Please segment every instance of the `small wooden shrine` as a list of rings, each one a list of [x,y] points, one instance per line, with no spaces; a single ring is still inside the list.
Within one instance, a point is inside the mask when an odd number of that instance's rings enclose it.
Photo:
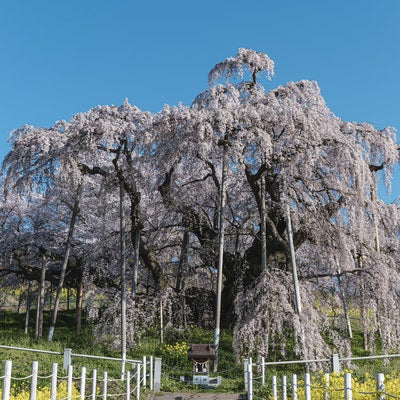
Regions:
[[[187,354],[188,356],[188,360],[192,362],[193,366],[193,384],[208,384],[209,380],[210,362],[215,359],[215,349],[213,345],[207,344],[192,344],[188,350]]]

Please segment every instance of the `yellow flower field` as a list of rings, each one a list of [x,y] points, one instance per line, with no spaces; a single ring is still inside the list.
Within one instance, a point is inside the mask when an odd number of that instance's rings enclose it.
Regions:
[[[351,371],[345,371],[338,373],[333,373],[329,374],[329,383],[324,374],[313,375],[311,379],[311,399],[325,399],[325,393],[328,393],[328,398],[331,400],[343,400],[344,396],[344,374]],[[377,396],[376,384],[375,376],[367,374],[361,377],[352,375],[351,383],[353,400],[376,400]],[[392,398],[400,398],[400,372],[393,372],[384,376],[384,392]],[[297,395],[299,400],[304,399],[305,398],[304,389],[304,382],[302,379],[298,379]]]

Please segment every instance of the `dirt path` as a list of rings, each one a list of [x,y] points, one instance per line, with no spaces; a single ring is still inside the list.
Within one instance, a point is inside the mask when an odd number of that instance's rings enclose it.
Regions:
[[[151,400],[246,400],[246,395],[241,393],[208,393],[204,392],[184,393],[177,393],[161,392],[163,393],[153,395]]]

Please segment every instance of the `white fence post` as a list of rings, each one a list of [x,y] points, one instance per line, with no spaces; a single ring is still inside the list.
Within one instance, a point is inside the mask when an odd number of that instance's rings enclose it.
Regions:
[[[384,388],[384,374],[382,373],[377,373],[376,376],[376,386],[377,396],[377,400],[381,400],[385,399],[385,395],[383,394],[385,389]]]
[[[82,367],[81,371],[80,384],[80,399],[83,400],[85,399],[85,395],[86,377],[86,367]]]
[[[325,373],[324,378],[325,376],[325,381],[324,396],[324,400],[329,400],[329,393],[330,379],[330,375],[329,373]]]
[[[252,360],[253,359],[249,358],[247,368],[248,368],[247,375],[248,377],[247,400],[253,400],[253,386],[252,367]]]
[[[344,399],[347,400],[352,400],[352,386],[351,377],[351,373],[345,373],[344,378]]]
[[[93,369],[92,374],[92,391],[91,396],[92,400],[96,400],[96,393],[97,381],[96,383],[97,377],[97,370],[95,369]]]
[[[155,358],[154,371],[154,392],[156,393],[160,393],[161,387],[161,358]]]
[[[140,391],[141,375],[141,364],[137,363],[139,364],[136,364],[136,400],[139,400],[140,395]]]
[[[337,354],[332,354],[331,357],[331,372],[340,372],[340,362],[339,355]]]
[[[311,383],[310,374],[308,373],[307,372],[304,376],[304,386],[305,400],[311,400]]]
[[[149,385],[149,389],[152,390],[153,390],[154,383],[153,376],[153,356],[150,356],[149,363],[149,381],[150,379]]]
[[[146,363],[147,364],[146,356],[143,356],[142,363],[142,378],[143,376],[142,382],[142,386],[145,387],[147,383],[147,367]]]
[[[57,394],[57,387],[58,367],[58,363],[53,363],[52,366],[52,371],[50,389],[50,399],[52,400],[56,400]]]
[[[67,399],[70,400],[71,400],[72,396],[72,390],[73,372],[73,366],[70,364],[68,367],[67,385]]]
[[[107,395],[108,381],[108,375],[107,371],[104,371],[103,376],[103,400],[107,400]]]
[[[11,383],[11,381],[12,361],[8,360],[4,362],[4,368],[5,372],[3,380],[2,395],[2,400],[9,400],[10,395]]]
[[[66,348],[65,350],[64,348],[64,353],[63,368],[66,370],[68,370],[69,365],[71,365],[71,356],[72,350],[68,348]]]
[[[286,376],[282,376],[282,400],[286,400],[287,398],[287,378]]]
[[[130,400],[130,379],[131,379],[130,375],[130,371],[126,371],[126,400]]]
[[[272,376],[272,396],[273,400],[277,400],[277,378],[274,374],[274,376]]]
[[[38,361],[33,361],[32,364],[32,371],[30,383],[30,389],[29,400],[36,400],[37,385],[38,371]]]
[[[292,374],[291,377],[292,396],[292,400],[297,400],[297,376],[296,374]]]

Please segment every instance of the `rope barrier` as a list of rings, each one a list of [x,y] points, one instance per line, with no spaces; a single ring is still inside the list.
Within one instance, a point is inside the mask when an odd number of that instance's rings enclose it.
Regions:
[[[12,380],[20,381],[29,379],[34,375],[32,374],[30,375],[29,375],[25,377],[11,377],[11,381]]]
[[[39,376],[39,374],[37,378],[40,379],[49,379],[54,375],[52,374],[45,376]]]

